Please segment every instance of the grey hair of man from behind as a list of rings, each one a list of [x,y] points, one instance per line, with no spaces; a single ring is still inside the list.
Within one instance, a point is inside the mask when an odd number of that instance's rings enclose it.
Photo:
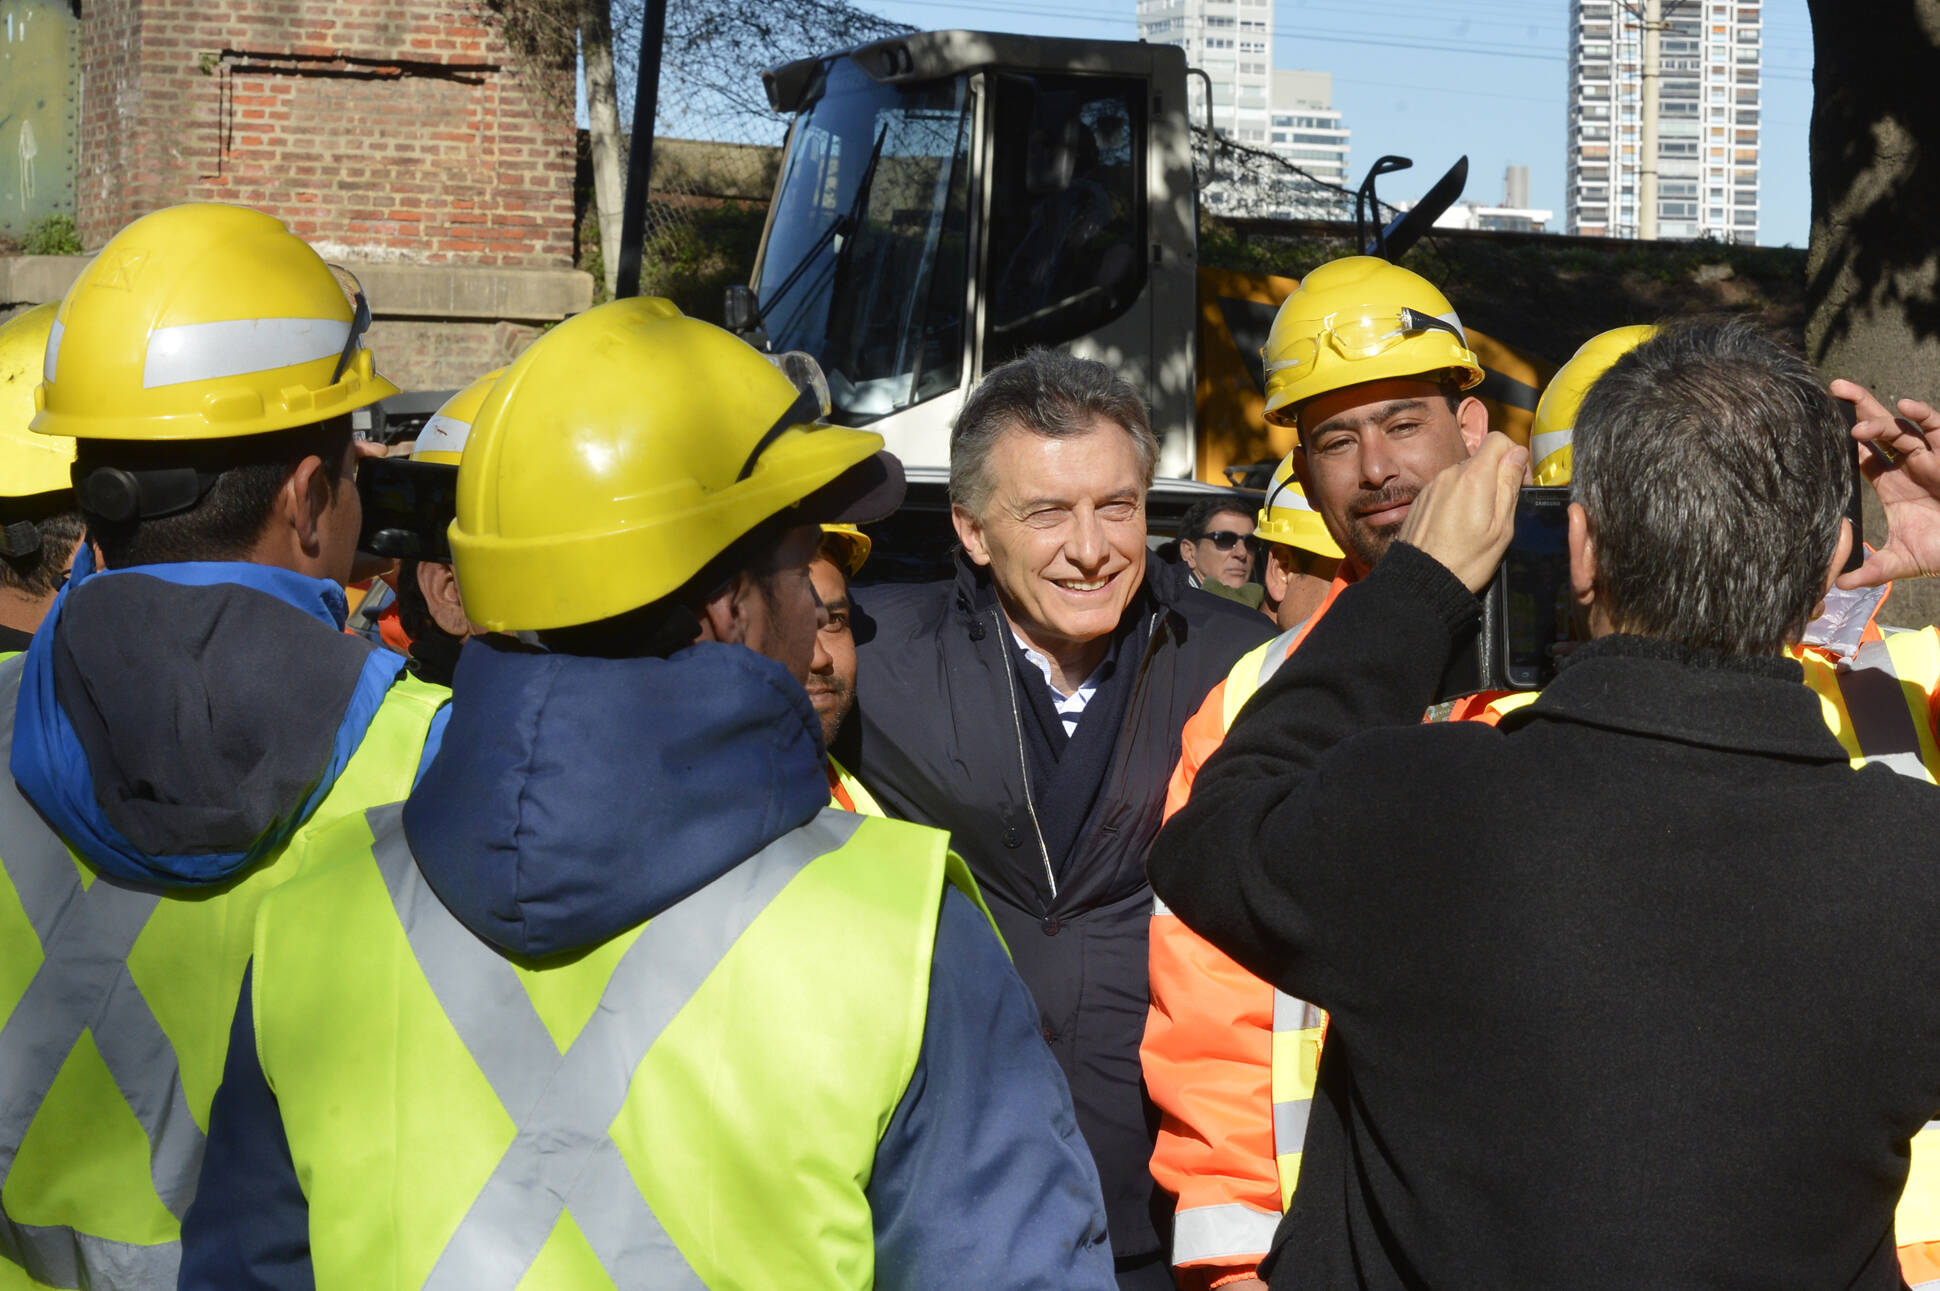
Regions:
[[[1844,418],[1809,366],[1747,322],[1709,320],[1670,326],[1614,364],[1585,394],[1573,438],[1573,496],[1587,512],[1599,571],[1598,595],[1620,630],[1728,654],[1770,654],[1799,639],[1820,599],[1851,486],[1851,442]]]
[[[988,372],[968,397],[953,426],[950,449],[950,500],[980,517],[996,487],[988,460],[997,441],[1015,427],[1054,439],[1089,433],[1100,419],[1116,424],[1132,437],[1141,461],[1146,488],[1152,484],[1159,450],[1145,402],[1137,390],[1103,363],[1051,349],[1034,348]]]

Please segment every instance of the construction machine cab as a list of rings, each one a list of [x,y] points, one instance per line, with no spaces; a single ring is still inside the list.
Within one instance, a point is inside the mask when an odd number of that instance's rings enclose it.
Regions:
[[[1185,116],[1185,61],[1177,47],[951,31],[910,35],[773,68],[764,77],[772,105],[795,116],[750,288],[729,317],[772,348],[813,354],[828,377],[834,421],[879,430],[912,465],[947,465],[949,422],[982,373],[1034,345],[1055,346],[1107,361],[1147,395],[1163,445],[1161,473],[1191,475],[1194,373],[1192,336],[1196,199]]]

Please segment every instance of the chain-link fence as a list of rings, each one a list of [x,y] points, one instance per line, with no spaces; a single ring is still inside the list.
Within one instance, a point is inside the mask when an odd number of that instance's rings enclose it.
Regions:
[[[908,32],[910,28],[838,0],[668,0],[659,85],[654,156],[643,256],[646,277],[673,291],[672,279],[707,281],[739,271],[743,281],[759,230],[758,214],[772,190],[788,120],[769,106],[761,78],[763,68]],[[639,0],[618,0],[613,9],[616,77],[622,122],[632,122],[642,10]],[[711,317],[715,298],[696,302]]]

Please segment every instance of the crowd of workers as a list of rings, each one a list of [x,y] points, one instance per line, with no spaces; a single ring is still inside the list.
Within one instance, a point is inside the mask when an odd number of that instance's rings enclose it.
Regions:
[[[385,451],[354,434],[351,415],[395,392],[362,343],[369,303],[276,219],[241,208],[190,204],[146,215],[109,242],[63,299],[0,326],[0,870],[0,1287],[419,1287],[1891,1287],[1940,1283],[1940,1000],[1922,943],[1940,913],[1933,846],[1940,632],[1883,633],[1873,622],[1889,581],[1940,569],[1940,413],[1833,383],[1742,322],[1628,328],[1592,339],[1549,385],[1527,445],[1490,432],[1478,366],[1452,303],[1410,271],[1362,256],[1315,266],[1281,308],[1265,346],[1266,417],[1297,438],[1256,509],[1220,497],[1186,516],[1173,561],[1150,550],[1144,506],[1159,450],[1140,395],[1102,363],[1035,350],[986,374],[954,422],[949,466],[957,577],[934,585],[869,584],[867,525],[901,504],[903,471],[875,433],[830,425],[814,383],[662,300],[619,300],[573,318],[448,401],[399,468],[452,493],[393,571],[395,609],[368,637],[345,628],[369,533],[355,477]],[[1567,586],[1582,633],[1542,694],[1442,687],[1511,538],[1518,486],[1571,484]],[[1853,445],[1891,526],[1886,543],[1849,563]]]

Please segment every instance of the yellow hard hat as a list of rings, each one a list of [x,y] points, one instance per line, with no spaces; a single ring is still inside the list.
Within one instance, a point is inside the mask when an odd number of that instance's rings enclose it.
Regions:
[[[1532,478],[1538,486],[1559,486],[1571,483],[1573,464],[1573,433],[1581,401],[1595,381],[1625,354],[1658,334],[1655,325],[1633,325],[1605,331],[1585,342],[1547,384],[1537,406],[1529,445],[1535,465]]]
[[[1295,426],[1298,406],[1306,400],[1352,385],[1395,378],[1430,377],[1449,371],[1461,389],[1468,390],[1483,381],[1483,373],[1453,308],[1441,292],[1420,275],[1376,257],[1350,256],[1323,264],[1310,273],[1281,305],[1262,350],[1266,379],[1265,419],[1272,424]]]
[[[1342,558],[1344,553],[1329,533],[1321,516],[1308,501],[1294,471],[1294,454],[1289,454],[1276,469],[1257,517],[1255,537],[1263,542],[1281,544],[1334,559]]]
[[[494,631],[544,630],[592,623],[651,604],[678,590],[724,550],[766,521],[832,484],[806,521],[870,521],[888,514],[902,498],[902,473],[876,433],[819,424],[819,405],[753,348],[722,329],[684,316],[666,299],[632,298],[607,303],[566,321],[533,344],[494,385],[476,419],[459,469],[456,518],[449,535],[461,593],[472,620]]]
[[[112,238],[66,293],[49,336],[34,431],[83,439],[184,441],[239,437],[323,422],[399,392],[376,372],[360,338],[371,317],[360,291],[354,303],[318,254],[271,216],[244,207],[197,203],[169,207],[138,219]]]
[[[846,577],[853,578],[865,564],[872,550],[872,539],[854,524],[823,524],[822,552],[843,570]]]
[[[46,343],[57,308],[55,301],[31,308],[0,325],[0,497],[16,498],[70,489],[75,448],[73,439],[32,434],[27,428],[35,413],[34,391],[41,379]]]
[[[423,426],[409,455],[411,460],[458,465],[473,424],[495,382],[507,369],[502,367],[485,374],[447,400]]]

